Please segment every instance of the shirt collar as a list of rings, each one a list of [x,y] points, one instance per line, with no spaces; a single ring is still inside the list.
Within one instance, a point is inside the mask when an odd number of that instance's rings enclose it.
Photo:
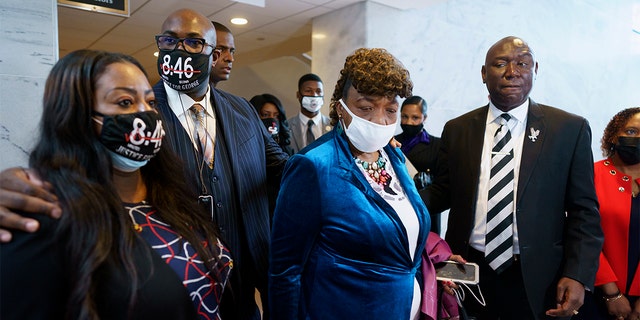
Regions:
[[[188,95],[171,88],[167,84],[163,82],[164,87],[167,94],[167,100],[172,111],[177,115],[181,115],[185,113],[194,103],[199,103],[203,106],[205,110],[208,115],[212,115],[212,108],[210,102],[210,87],[208,87],[207,91],[204,98],[200,101],[195,101]]]
[[[511,117],[515,120],[521,123],[525,121],[527,116],[529,103],[529,98],[524,103],[513,109],[508,112]],[[487,124],[495,122],[497,118],[501,116],[504,112],[497,108],[490,100],[489,107],[489,115],[487,118]]]
[[[320,123],[320,122],[322,114],[319,111],[317,115],[312,118],[310,118],[305,115],[301,112],[299,112],[299,117],[302,123],[306,125],[310,119],[313,120],[314,123],[317,127]]]

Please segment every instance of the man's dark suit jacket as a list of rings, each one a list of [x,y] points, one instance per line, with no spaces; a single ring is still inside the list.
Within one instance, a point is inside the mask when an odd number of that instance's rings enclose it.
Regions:
[[[244,243],[233,243],[232,237],[222,237],[232,251],[232,256],[238,261],[237,257],[250,255],[254,264],[253,268],[257,274],[249,276],[238,274],[240,270],[236,264],[232,271],[231,290],[225,290],[225,296],[229,293],[237,294],[243,291],[234,280],[239,276],[245,283],[253,279],[255,284],[266,297],[266,287],[268,272],[268,257],[270,233],[270,221],[268,209],[267,183],[279,183],[279,179],[288,157],[266,131],[254,108],[244,99],[211,87],[211,100],[216,118],[216,125],[223,134],[215,137],[217,143],[224,138],[231,170],[222,174],[222,179],[232,179],[235,189],[224,194],[235,194],[238,199],[223,199],[224,203],[236,202],[237,212],[221,211],[226,220],[235,219],[239,222],[239,230],[230,230],[226,231],[240,233],[239,241]],[[194,147],[186,131],[168,104],[166,92],[163,83],[159,82],[153,88],[157,103],[157,107],[163,118],[166,133],[164,146],[169,146],[183,160],[189,185],[193,186],[195,194],[201,194],[201,185],[199,177],[198,161],[202,161],[199,153]],[[208,190],[215,190],[212,185],[218,180],[205,164],[203,172],[203,182]],[[246,299],[251,299],[246,303],[233,298],[238,309],[249,309],[254,298],[252,291],[241,294]],[[241,247],[249,248],[249,253],[238,252]],[[241,319],[246,317],[236,313],[233,319]],[[243,314],[252,313],[245,310],[239,310]],[[216,163],[221,153],[216,152]],[[244,291],[250,290],[243,285]],[[219,196],[214,194],[214,199]]]
[[[560,277],[568,277],[577,280],[588,288],[593,288],[603,237],[594,185],[593,158],[591,148],[591,131],[587,121],[583,118],[552,107],[530,101],[518,181],[516,208],[522,275],[530,305],[537,317],[543,317],[546,309],[555,308],[556,284]],[[442,142],[434,184],[421,193],[431,213],[450,209],[446,239],[454,252],[466,258],[469,248],[469,239],[473,228],[478,190],[481,157],[488,105],[449,121],[443,129]]]

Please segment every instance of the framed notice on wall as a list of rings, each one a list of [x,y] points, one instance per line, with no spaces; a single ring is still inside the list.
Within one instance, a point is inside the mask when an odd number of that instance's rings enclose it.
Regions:
[[[129,7],[129,0],[57,0],[58,5],[91,11],[122,16],[128,17],[130,16]]]

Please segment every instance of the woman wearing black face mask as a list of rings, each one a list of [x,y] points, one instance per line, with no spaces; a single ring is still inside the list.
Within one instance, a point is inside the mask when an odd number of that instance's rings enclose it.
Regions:
[[[180,162],[170,149],[162,146],[164,132],[160,115],[154,110],[155,96],[141,65],[131,57],[121,54],[89,50],[79,50],[68,54],[54,65],[45,85],[42,117],[38,142],[30,155],[29,163],[42,179],[49,182],[64,213],[59,221],[42,215],[30,215],[40,222],[40,230],[32,234],[17,232],[12,242],[0,244],[0,319],[218,319],[219,303],[232,266],[229,253],[219,239],[217,228],[186,186]]]
[[[435,171],[437,156],[440,145],[440,138],[429,134],[424,128],[424,123],[427,118],[427,104],[425,100],[419,96],[412,96],[404,100],[401,107],[401,123],[402,133],[394,137],[402,144],[401,149],[408,159],[418,172],[414,177],[414,181],[419,190],[427,187],[431,182],[431,176]],[[440,233],[440,214],[435,214],[430,216],[432,221],[431,228],[431,232]]]
[[[250,102],[254,107],[263,121],[265,126],[276,142],[280,145],[282,149],[290,155],[293,155],[293,151],[290,146],[290,139],[291,135],[289,126],[285,112],[281,102],[278,98],[273,95],[266,93],[251,97]]]
[[[250,102],[255,108],[263,122],[267,130],[271,133],[274,140],[279,144],[283,151],[291,155],[295,154],[293,150],[290,146],[291,133],[284,109],[279,99],[273,95],[266,93],[251,97]],[[275,203],[279,190],[279,184],[269,183],[267,190],[269,198],[269,208],[270,216],[272,217],[275,207]]]
[[[585,302],[578,315],[585,315],[585,319],[620,319],[635,320],[640,319],[640,272],[639,268],[640,254],[640,198],[638,194],[640,190],[640,108],[628,108],[615,115],[606,127],[601,142],[601,148],[606,159],[595,162],[595,184],[600,206],[601,223],[605,239],[600,258],[600,264],[596,276],[595,293],[585,295]]]

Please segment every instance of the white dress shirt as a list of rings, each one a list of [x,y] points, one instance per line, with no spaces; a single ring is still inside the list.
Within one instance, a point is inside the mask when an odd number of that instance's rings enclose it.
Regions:
[[[211,137],[215,142],[216,126],[215,114],[210,102],[210,88],[208,88],[206,95],[201,101],[195,101],[185,93],[175,90],[164,84],[167,95],[167,100],[170,107],[181,123],[189,135],[194,146],[198,151],[200,148],[200,144],[196,138],[196,125],[192,116],[192,113],[189,109],[196,103],[198,103],[204,107],[206,117],[205,128]]]
[[[490,102],[487,116],[482,153],[477,200],[474,225],[470,238],[470,246],[479,251],[485,252],[485,238],[487,231],[487,225],[486,221],[488,204],[488,194],[491,165],[491,154],[494,142],[494,135],[500,124],[500,115],[504,113],[496,107]],[[522,149],[528,112],[529,100],[527,99],[523,104],[513,109],[508,112],[511,117],[508,124],[511,135],[514,140],[514,155],[515,159],[514,178],[514,193],[513,240],[514,254],[519,254],[517,223],[517,218],[515,212],[517,205],[516,199],[517,199],[519,172],[522,154]]]
[[[322,115],[319,111],[318,114],[312,118],[307,117],[300,111],[299,116],[302,125],[300,126],[301,130],[300,135],[304,141],[304,146],[307,146],[309,143],[306,138],[306,134],[308,126],[308,122],[310,119],[314,121],[314,126],[312,127],[312,131],[316,140],[322,135]]]

